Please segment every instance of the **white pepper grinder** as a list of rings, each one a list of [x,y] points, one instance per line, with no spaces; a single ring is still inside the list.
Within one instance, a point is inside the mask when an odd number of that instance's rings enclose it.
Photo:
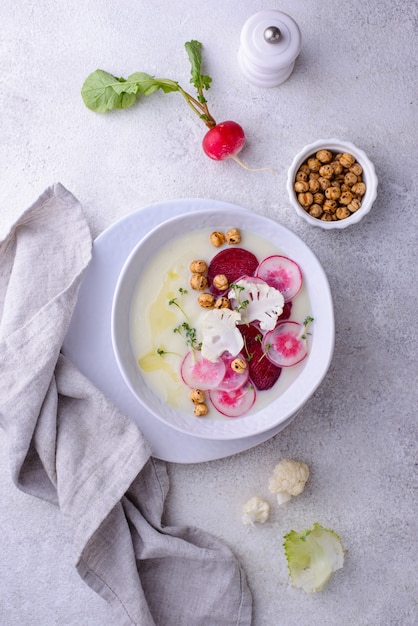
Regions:
[[[241,71],[249,82],[259,87],[273,87],[279,85],[288,79],[292,72],[297,58],[301,50],[302,40],[300,29],[292,17],[280,11],[274,10],[262,11],[255,14],[247,20],[242,29],[240,37],[240,48],[238,54],[238,60]]]

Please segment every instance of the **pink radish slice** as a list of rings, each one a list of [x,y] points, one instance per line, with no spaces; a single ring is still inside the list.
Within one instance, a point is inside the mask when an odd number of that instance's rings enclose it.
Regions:
[[[256,396],[256,392],[254,387],[249,381],[245,385],[237,389],[229,391],[221,390],[211,390],[209,393],[210,399],[214,407],[222,414],[228,417],[238,417],[248,412],[255,402]]]
[[[197,388],[203,390],[207,390],[218,387],[225,375],[225,363],[221,359],[214,363],[202,357],[199,351],[191,351],[186,354],[181,365],[181,375],[183,380],[186,385],[193,389]]]
[[[295,262],[287,257],[279,255],[273,255],[264,259],[260,264],[256,271],[256,275],[264,280],[271,286],[275,288],[281,292],[286,302],[294,298],[300,290],[302,285],[302,274],[299,265]]]
[[[224,377],[216,389],[226,391],[231,391],[236,389],[244,385],[247,381],[249,377],[249,369],[247,366],[244,371],[240,373],[236,372],[232,369],[231,365],[235,358],[241,358],[245,360],[242,354],[238,354],[237,357],[232,356],[228,353],[224,353],[221,357],[225,364],[225,373]]]
[[[304,334],[305,328],[302,324],[294,321],[285,321],[278,324],[273,330],[266,333],[263,338],[262,345],[268,359],[274,364],[280,367],[289,367],[295,365],[304,359],[307,355],[307,349],[305,340],[300,337]]]

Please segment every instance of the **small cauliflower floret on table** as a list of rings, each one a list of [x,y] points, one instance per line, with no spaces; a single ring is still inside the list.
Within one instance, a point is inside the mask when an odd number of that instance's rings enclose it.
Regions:
[[[304,491],[305,485],[309,477],[309,467],[303,462],[297,461],[290,459],[284,459],[277,464],[269,481],[269,491],[276,494],[278,503],[282,504],[288,501],[293,497],[299,495]]]
[[[269,516],[270,510],[270,506],[268,503],[258,496],[254,496],[247,501],[243,507],[242,512],[242,523],[245,525],[249,525],[254,526],[255,523],[265,523]]]

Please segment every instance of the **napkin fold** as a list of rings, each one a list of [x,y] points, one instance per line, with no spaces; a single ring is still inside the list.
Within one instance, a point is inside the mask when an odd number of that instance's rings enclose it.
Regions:
[[[138,624],[142,626],[200,626],[247,625],[251,623],[251,597],[242,568],[230,549],[219,540],[197,528],[164,526],[164,503],[169,487],[166,464],[151,457],[151,449],[136,425],[116,408],[60,351],[77,298],[78,289],[92,253],[92,240],[81,206],[74,196],[59,183],[46,190],[34,204],[26,210],[0,244],[0,425],[7,433],[11,475],[17,488],[59,506],[66,529],[72,536],[75,565],[82,579],[114,607],[116,626]]]

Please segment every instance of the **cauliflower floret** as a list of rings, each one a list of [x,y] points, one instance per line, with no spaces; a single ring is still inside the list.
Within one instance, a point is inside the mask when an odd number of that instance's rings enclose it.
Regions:
[[[284,459],[278,463],[274,470],[269,482],[269,489],[272,493],[276,494],[278,503],[281,504],[290,500],[292,496],[300,495],[304,489],[309,476],[309,467],[303,462],[288,459]]]
[[[241,352],[244,344],[242,335],[235,325],[242,320],[239,312],[224,308],[221,309],[213,309],[207,312],[202,321],[202,339],[201,353],[204,358],[212,362],[216,362],[223,352],[228,351],[231,355],[235,355]]]
[[[265,523],[269,516],[270,509],[270,505],[268,503],[258,496],[254,496],[247,501],[243,507],[242,512],[242,523],[245,525],[250,525],[254,526],[255,522],[261,523]]]
[[[228,297],[232,302],[232,308],[239,307],[243,310],[242,316],[246,323],[257,320],[264,331],[271,330],[276,326],[277,319],[283,311],[284,303],[284,298],[281,292],[260,279],[256,281],[252,280],[240,279],[228,293]],[[245,308],[242,304],[245,303]]]

